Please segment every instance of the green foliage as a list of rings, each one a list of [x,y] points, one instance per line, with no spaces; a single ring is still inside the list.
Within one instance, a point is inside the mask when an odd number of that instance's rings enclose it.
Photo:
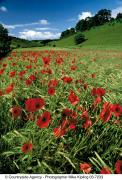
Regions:
[[[20,51],[14,52],[11,55],[12,60],[10,61],[6,58],[7,67],[4,73],[0,77],[0,90],[5,89],[12,81],[15,85],[15,88],[12,93],[0,96],[0,115],[1,123],[0,130],[1,134],[0,141],[0,173],[35,173],[52,174],[56,173],[63,174],[63,173],[70,174],[84,173],[79,168],[80,163],[88,162],[92,165],[92,173],[100,173],[101,168],[105,166],[109,166],[113,174],[115,171],[115,164],[117,160],[122,158],[122,127],[114,123],[116,117],[112,116],[111,120],[104,124],[100,119],[99,115],[102,108],[102,104],[99,104],[96,109],[92,109],[92,104],[94,99],[91,95],[91,91],[93,87],[103,87],[107,92],[103,98],[101,103],[108,101],[111,103],[122,103],[122,90],[121,92],[122,63],[121,59],[122,55],[122,51],[82,50],[68,50],[68,51],[60,49],[60,51],[42,51],[40,52],[34,49],[30,49],[34,53],[30,56],[30,52],[24,51],[26,54]],[[43,110],[39,110],[38,112],[34,112],[34,120],[26,119],[22,116],[15,119],[11,116],[10,109],[14,106],[21,106],[26,116],[25,109],[25,100],[30,97],[45,97],[46,105]],[[77,129],[69,131],[62,137],[56,138],[53,133],[54,128],[60,125],[61,121],[61,113],[64,108],[70,108],[76,112],[78,116],[77,119]],[[54,73],[50,75],[42,75],[40,72],[42,65],[42,59],[39,55],[47,56],[47,52],[51,55],[51,67]],[[47,128],[41,129],[37,126],[36,122],[37,118],[46,110],[50,111],[51,115],[51,123]],[[81,118],[82,110],[78,111],[77,107],[80,105],[89,111],[89,116],[93,123],[93,125],[87,129],[83,129],[82,126],[84,122]],[[56,94],[51,97],[47,94],[48,86],[48,81],[55,78],[59,80],[59,84],[56,88]],[[72,106],[68,101],[68,94],[71,89],[76,92],[80,100],[78,106]],[[21,150],[22,145],[27,142],[33,142],[33,148],[31,152],[23,153]],[[62,69],[64,73],[63,76],[67,75],[73,78],[73,82],[70,84],[63,83],[61,79],[62,75]],[[26,66],[30,64],[30,59],[31,61],[32,69],[27,69],[23,79],[18,79],[18,73],[23,70]],[[29,86],[25,86],[25,81],[31,74],[35,74],[36,80]],[[59,54],[64,60],[64,64],[58,66],[54,63]],[[84,91],[83,84],[75,84],[76,79],[81,79],[83,82],[88,83],[88,89]],[[16,71],[17,75],[11,80],[8,74],[12,71]],[[76,71],[71,71],[71,67],[75,58],[74,64],[78,67]],[[33,54],[38,58],[37,64],[32,62]],[[91,78],[91,73],[96,73],[97,77],[96,79]],[[0,65],[3,66],[4,62],[0,62]],[[13,67],[13,63],[18,64]],[[120,124],[121,123],[121,116],[120,119]]]
[[[122,38],[121,34],[122,30],[122,23],[120,22],[113,21],[108,23],[107,23],[104,25],[98,27],[92,28],[89,30],[81,33],[84,34],[87,41],[86,41],[82,43],[82,47],[87,48],[92,48],[96,47],[96,49],[100,48],[107,49],[105,48],[112,49],[121,49],[122,43]],[[74,39],[75,35],[72,35],[72,36],[65,38],[59,40],[55,42],[57,48],[58,47],[78,47],[75,44]],[[51,42],[52,44],[54,43],[52,42]],[[78,34],[77,32],[76,34]]]
[[[5,29],[0,23],[0,57],[1,57],[7,54],[10,50],[10,42],[11,44],[10,38],[9,38],[7,29]]]
[[[76,46],[77,45],[83,43],[85,41],[85,37],[82,33],[78,33],[75,37],[74,39],[75,41]]]
[[[61,38],[64,38],[72,35],[75,34],[75,29],[73,28],[69,29],[68,29],[62,32],[61,34]]]

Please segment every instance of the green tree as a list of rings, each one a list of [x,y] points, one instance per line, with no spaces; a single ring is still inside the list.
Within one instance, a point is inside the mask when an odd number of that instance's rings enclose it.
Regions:
[[[84,35],[82,33],[78,33],[74,38],[75,42],[76,45],[80,44],[86,40]]]
[[[8,30],[5,28],[0,24],[0,57],[1,57],[7,54],[10,50],[11,39],[10,38],[8,35]]]
[[[122,13],[118,13],[116,19],[117,20],[122,20]]]

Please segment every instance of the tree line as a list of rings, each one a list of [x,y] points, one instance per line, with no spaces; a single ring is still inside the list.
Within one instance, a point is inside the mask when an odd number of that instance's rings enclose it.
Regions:
[[[111,14],[111,10],[103,9],[100,10],[96,13],[98,14],[94,14],[96,15],[92,17],[88,17],[84,19],[78,21],[75,27],[70,29],[68,29],[62,32],[61,34],[61,38],[67,37],[72,35],[76,33],[77,32],[82,32],[88,30],[90,30],[92,28],[103,25],[106,23],[111,22],[118,21],[122,20],[122,13],[118,13],[116,17],[117,18],[113,18]]]

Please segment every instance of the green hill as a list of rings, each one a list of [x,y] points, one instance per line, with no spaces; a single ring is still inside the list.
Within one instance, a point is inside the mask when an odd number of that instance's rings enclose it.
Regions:
[[[86,47],[91,47],[95,46],[100,47],[110,47],[115,46],[122,47],[122,22],[116,22],[118,23],[113,23],[105,24],[105,25],[93,28],[91,30],[83,32],[87,40],[79,46]],[[74,36],[76,35],[73,35],[68,37],[60,40],[51,42],[50,44],[51,46],[55,44],[56,47],[74,47],[76,46],[74,40]]]

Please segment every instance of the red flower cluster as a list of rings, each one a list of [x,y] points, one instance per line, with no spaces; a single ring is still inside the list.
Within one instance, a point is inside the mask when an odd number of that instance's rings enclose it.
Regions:
[[[69,100],[71,104],[75,106],[80,100],[78,96],[77,97],[73,91],[70,91],[70,93],[68,99]]]
[[[83,128],[86,129],[91,126],[92,126],[92,121],[90,119],[87,111],[84,111],[81,117],[81,120],[82,118],[85,122],[83,124]]]
[[[27,99],[25,102],[25,109],[29,112],[34,112],[40,109],[42,109],[42,108],[45,104],[45,103],[44,99],[40,98],[29,98],[31,99]]]

